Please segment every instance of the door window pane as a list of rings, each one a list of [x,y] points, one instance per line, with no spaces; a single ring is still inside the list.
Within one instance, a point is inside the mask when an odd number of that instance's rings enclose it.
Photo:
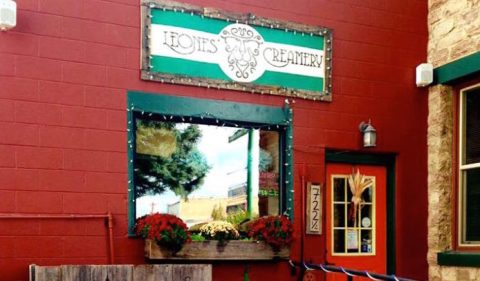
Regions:
[[[342,230],[334,230],[334,252],[337,253],[344,253],[345,251],[345,230],[341,229]]]
[[[373,242],[372,231],[370,230],[361,230],[361,252],[364,253],[372,253],[373,251]]]
[[[344,227],[345,225],[345,204],[334,204],[334,226],[337,227]]]
[[[372,223],[371,223],[373,219],[372,212],[372,206],[368,204],[361,204],[360,207],[360,211],[359,226],[360,224],[362,228],[368,228],[372,226]]]
[[[345,200],[345,178],[335,178],[334,181],[334,201],[339,202],[344,202]]]

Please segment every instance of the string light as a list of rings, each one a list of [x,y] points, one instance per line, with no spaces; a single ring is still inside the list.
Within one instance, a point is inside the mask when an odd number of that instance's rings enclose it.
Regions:
[[[223,126],[239,127],[243,127],[250,128],[258,130],[264,129],[271,130],[273,125],[277,129],[287,130],[287,126],[291,125],[291,119],[287,119],[282,123],[276,124],[254,125],[256,126],[250,125],[246,125],[242,122],[222,121],[221,118],[214,116],[216,115],[206,112],[200,114],[196,114],[188,117],[160,114],[159,115],[160,118],[167,122],[175,119],[177,117],[180,123],[180,120],[185,123],[188,119],[191,123],[195,118],[199,118],[201,120],[205,120],[205,119],[214,121],[217,124],[221,124]],[[151,112],[147,115],[151,117],[154,114]],[[146,111],[142,110],[142,115],[144,115]],[[128,128],[127,131],[131,131]]]
[[[253,88],[249,85],[243,85],[236,83],[232,83],[210,84],[199,82],[195,82],[197,87],[205,87],[209,90],[212,86],[218,90],[225,89],[233,89],[240,90],[244,92],[253,94],[258,93],[263,94],[267,93],[271,95],[279,95],[295,97],[312,100],[314,101],[319,100],[324,100],[324,95],[329,95],[331,91],[327,90],[321,92],[297,91],[292,89],[284,88],[280,88],[266,92],[264,90],[258,91]],[[177,80],[170,77],[168,83],[175,84],[180,82],[180,84],[193,85],[192,79],[187,79],[181,78]],[[150,80],[160,81],[162,84],[167,82],[164,78],[160,77],[156,78],[155,76],[150,74],[149,77]],[[331,67],[327,65],[326,69],[328,70],[328,78],[331,79]],[[331,89],[332,85],[328,84],[325,88]],[[151,65],[147,67],[152,70],[155,66]],[[291,103],[296,103],[292,98]],[[328,62],[331,59],[327,57]]]
[[[295,35],[300,32],[302,36],[325,36],[326,54],[325,58],[327,62],[325,67],[326,75],[331,80],[331,37],[330,30],[326,28],[321,28],[316,32],[306,29],[288,29],[285,24],[273,23],[260,19],[256,19],[254,15],[249,14],[247,19],[245,19],[245,24],[249,24],[274,28],[278,29],[287,33],[291,32]],[[180,6],[174,7],[167,4],[166,6],[154,3],[143,4],[150,8],[148,18],[154,18],[150,10],[156,8],[168,11],[187,13],[191,16],[199,16],[203,18],[206,16],[210,18],[217,18],[229,22],[241,23],[239,19],[232,19],[218,13],[205,15],[205,12],[200,10],[192,10],[186,9]],[[314,101],[320,100],[321,101],[326,100],[323,95],[330,95],[331,91],[316,92],[304,91],[297,92],[296,90],[284,88],[268,90],[267,94],[279,94],[313,100]],[[231,83],[209,84],[196,81],[196,85],[200,87],[203,86],[208,88],[215,87],[219,90],[223,88],[226,89],[234,89],[251,92],[253,94],[259,91],[252,88],[250,84],[229,84]],[[157,74],[146,73],[150,80],[156,80],[162,83],[168,82],[172,84],[179,83],[192,83],[192,79],[185,79],[180,77],[176,80],[170,77],[167,78]],[[151,37],[149,33],[151,22],[147,22],[145,25],[146,32],[145,39],[147,43],[144,48],[148,49]],[[153,70],[156,65],[147,64],[148,70]],[[146,59],[151,61],[153,57],[149,54]],[[262,89],[259,93],[263,95],[266,92]],[[326,87],[331,90],[331,84]]]

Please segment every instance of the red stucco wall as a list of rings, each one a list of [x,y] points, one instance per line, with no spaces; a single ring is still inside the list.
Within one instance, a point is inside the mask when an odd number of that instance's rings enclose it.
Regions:
[[[116,261],[122,263],[143,263],[142,241],[127,238],[126,90],[134,90],[281,106],[285,98],[140,81],[140,15],[139,0],[18,0],[18,27],[0,35],[0,213],[102,214],[111,211],[115,217],[114,226]],[[333,103],[326,103],[298,100],[294,103],[295,189],[299,191],[299,171],[306,165],[307,181],[325,182],[324,148],[333,148],[354,151],[361,149],[358,123],[371,119],[378,132],[378,147],[367,151],[398,153],[396,168],[397,183],[396,245],[397,275],[421,279],[427,278],[426,249],[427,202],[426,125],[426,91],[415,88],[414,67],[426,60],[427,22],[427,0],[295,0],[242,1],[204,0],[189,3],[301,23],[333,28]],[[105,226],[101,220],[0,220],[0,280],[27,280],[27,265],[33,263],[41,265],[80,263],[106,263],[108,251]],[[251,265],[250,280],[292,280],[286,263]],[[214,280],[242,280],[243,264],[214,265]],[[323,262],[325,236],[306,238],[306,256],[313,262]],[[295,213],[299,219],[300,192],[296,192]],[[299,258],[299,239],[292,248],[292,257]]]

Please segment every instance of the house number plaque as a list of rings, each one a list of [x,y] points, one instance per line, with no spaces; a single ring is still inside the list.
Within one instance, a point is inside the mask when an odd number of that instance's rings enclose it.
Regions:
[[[317,184],[309,183],[307,186],[307,198],[306,229],[306,234],[321,235],[322,233],[322,200],[321,185]]]

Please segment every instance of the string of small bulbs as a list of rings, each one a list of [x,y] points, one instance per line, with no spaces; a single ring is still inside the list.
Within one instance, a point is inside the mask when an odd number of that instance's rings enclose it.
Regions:
[[[211,113],[207,112],[185,116],[149,112],[132,104],[125,110],[130,113],[137,112],[142,116],[149,117],[158,116],[166,122],[171,122],[180,121],[183,123],[189,123],[200,120],[214,120],[214,122],[220,126],[224,127],[224,126],[259,129],[276,130],[288,130],[293,121],[292,120],[293,109],[288,105],[296,103],[294,99],[285,99],[285,105],[287,114],[285,122],[277,124],[267,124],[255,126],[249,126],[242,123],[237,123],[230,121],[223,120]],[[293,137],[290,132],[287,137],[287,143],[285,147],[285,152],[287,161],[283,164],[287,169],[287,176],[284,182],[287,187],[291,186],[292,169],[288,167],[292,161]],[[286,194],[287,198],[287,205],[284,214],[289,217],[292,213],[293,197],[294,192],[293,188],[289,188],[290,194]],[[132,126],[133,118],[129,118],[127,131],[130,135],[134,132],[130,129]],[[133,149],[133,137],[128,139],[128,145],[131,151]],[[133,165],[133,159],[129,160],[129,165]],[[136,198],[132,198],[132,202],[136,203]],[[127,183],[132,184],[131,178]],[[131,192],[132,188],[127,190]]]

